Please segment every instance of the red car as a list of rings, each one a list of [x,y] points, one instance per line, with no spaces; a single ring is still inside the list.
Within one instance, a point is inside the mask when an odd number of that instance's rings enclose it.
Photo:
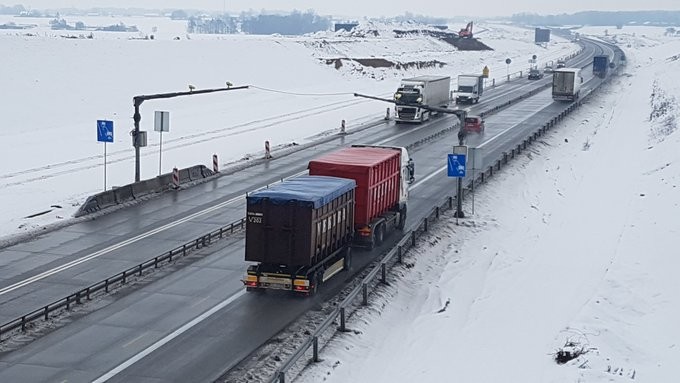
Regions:
[[[467,116],[465,119],[464,130],[468,133],[483,133],[485,128],[484,124],[484,120],[479,116]]]

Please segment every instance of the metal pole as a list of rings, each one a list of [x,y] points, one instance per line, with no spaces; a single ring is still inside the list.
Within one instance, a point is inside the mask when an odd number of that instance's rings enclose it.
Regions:
[[[158,133],[160,133],[160,141],[159,158],[159,177],[162,173],[161,174],[162,165],[161,167],[162,159],[162,135],[163,131],[162,130]]]
[[[139,135],[140,131],[140,127],[141,115],[139,111],[139,108],[143,101],[142,99],[135,97],[134,100],[134,107],[135,109],[133,117],[134,124],[133,139],[133,145],[135,149],[135,182],[140,182],[140,148],[138,140]]]
[[[472,215],[475,215],[475,160],[473,156],[472,161]]]
[[[474,217],[474,207],[475,205],[474,200],[475,202],[474,197],[475,177],[475,159],[477,152],[475,149],[472,159],[472,214]]]
[[[463,183],[462,177],[458,177],[457,182],[457,197],[456,195],[457,203],[457,209],[454,215],[456,218],[456,224],[458,224],[458,218],[464,218],[464,214],[462,210],[462,181]],[[466,135],[464,130],[466,114],[468,114],[464,112],[459,115],[461,132],[464,134],[458,134],[459,141],[459,145],[465,145],[465,141]]]
[[[107,189],[107,148],[107,144],[108,143],[104,142],[104,191],[108,190]]]
[[[464,214],[462,210],[462,177],[458,177],[457,188],[457,210],[454,214],[456,218],[465,218]]]

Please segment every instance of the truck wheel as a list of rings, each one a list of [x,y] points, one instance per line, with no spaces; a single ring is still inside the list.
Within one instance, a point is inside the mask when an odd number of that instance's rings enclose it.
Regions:
[[[308,296],[312,296],[316,295],[319,286],[322,282],[323,275],[323,271],[319,270],[318,272],[314,274],[314,277],[308,293]]]
[[[344,260],[343,265],[343,270],[348,271],[351,269],[352,259],[351,249],[349,248],[347,248],[345,252]]]
[[[401,211],[399,212],[400,216],[397,228],[402,231],[405,227],[406,219],[406,208],[404,208],[399,210]]]
[[[379,246],[383,244],[385,235],[385,228],[383,224],[379,224],[377,228],[375,235],[375,242],[377,246]]]

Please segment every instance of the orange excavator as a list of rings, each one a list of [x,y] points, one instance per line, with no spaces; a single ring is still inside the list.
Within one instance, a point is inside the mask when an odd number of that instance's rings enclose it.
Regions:
[[[473,23],[472,21],[468,23],[464,29],[460,29],[458,33],[459,38],[472,38],[473,36]]]

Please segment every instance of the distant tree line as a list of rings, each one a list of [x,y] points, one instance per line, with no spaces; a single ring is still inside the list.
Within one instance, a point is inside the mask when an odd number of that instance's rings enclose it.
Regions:
[[[207,34],[230,34],[237,33],[237,18],[212,18],[190,17],[188,19],[187,29],[188,33]]]
[[[24,14],[27,10],[21,5],[15,5],[10,7],[2,5],[0,5],[0,14],[9,15],[19,15],[23,12]]]
[[[621,27],[625,25],[635,24],[640,25],[680,25],[680,11],[627,11],[613,12],[587,11],[571,14],[549,15],[540,15],[528,13],[522,13],[511,16],[511,21],[522,24],[548,26],[571,25],[615,26]]]
[[[176,11],[171,14],[171,18],[178,19],[188,18],[187,29],[189,33],[204,33],[219,34],[240,33],[264,35],[276,34],[289,35],[301,35],[330,29],[332,25],[331,18],[319,16],[312,11],[301,12],[296,10],[287,15],[269,14],[257,14],[243,12],[237,17],[211,17],[197,16],[187,17],[185,11]]]
[[[434,17],[416,14],[409,12],[405,12],[404,16],[396,16],[393,20],[399,22],[414,22],[423,24],[438,25],[445,25],[449,22],[446,18],[438,17]]]
[[[250,34],[272,34],[276,33],[286,35],[298,35],[326,30],[329,30],[332,24],[330,17],[323,17],[316,14],[310,10],[303,13],[296,10],[289,15],[263,14],[255,16],[249,16],[241,20],[241,31]]]

